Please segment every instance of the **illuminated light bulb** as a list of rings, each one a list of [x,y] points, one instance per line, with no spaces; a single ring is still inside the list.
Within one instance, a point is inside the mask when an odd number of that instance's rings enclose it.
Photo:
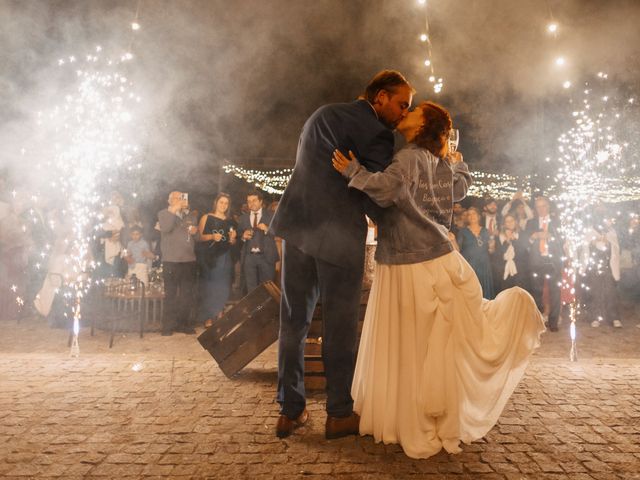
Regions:
[[[565,57],[559,57],[555,59],[555,64],[558,66],[564,66],[566,62],[564,58]]]
[[[428,79],[430,83],[431,81],[432,83],[435,82],[436,78],[435,80],[435,76],[431,75],[431,77],[430,75]]]
[[[567,89],[571,87],[571,82],[567,80],[568,81],[563,82],[563,85],[562,83],[563,88]]]
[[[422,42],[426,42],[428,39],[428,38],[427,34],[424,34],[424,33],[420,35],[420,39]]]
[[[558,24],[554,22],[547,24],[547,31],[550,33],[556,33],[558,29]]]
[[[634,98],[629,98],[628,101],[628,103],[633,104],[634,102]]]
[[[137,22],[132,22],[131,26],[132,30],[136,31],[140,29],[140,24]]]
[[[431,65],[431,61],[428,59],[427,58],[424,62],[424,65],[428,67],[429,66]]]
[[[417,0],[417,3],[420,5],[424,5],[426,4],[426,0]]]

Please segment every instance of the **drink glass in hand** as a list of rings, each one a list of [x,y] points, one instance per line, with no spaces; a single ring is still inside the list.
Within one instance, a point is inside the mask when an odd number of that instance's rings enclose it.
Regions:
[[[185,220],[185,224],[187,227],[187,242],[189,242],[191,238],[191,229],[194,225],[194,220],[189,215]]]
[[[449,133],[449,139],[448,137],[449,147],[449,153],[455,153],[457,150],[458,145],[459,141],[459,130],[457,129],[451,129]]]

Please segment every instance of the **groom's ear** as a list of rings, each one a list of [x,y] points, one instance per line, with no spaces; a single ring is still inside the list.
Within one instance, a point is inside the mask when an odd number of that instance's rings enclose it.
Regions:
[[[388,93],[385,89],[380,89],[376,94],[374,98],[373,105],[377,104],[381,105],[385,103],[385,100],[388,100]]]

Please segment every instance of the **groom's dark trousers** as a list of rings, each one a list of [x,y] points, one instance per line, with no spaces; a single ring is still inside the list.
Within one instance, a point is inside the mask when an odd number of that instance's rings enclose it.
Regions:
[[[292,419],[300,415],[306,404],[304,384],[304,345],[317,300],[321,302],[323,324],[322,351],[327,383],[327,414],[336,417],[346,417],[352,413],[353,401],[350,392],[355,363],[358,314],[361,294],[366,232],[365,211],[375,217],[371,202],[360,192],[349,189],[346,180],[332,167],[331,158],[333,150],[353,151],[363,166],[372,171],[382,171],[391,161],[393,150],[393,133],[378,120],[371,105],[362,99],[351,103],[327,105],[317,110],[306,122],[300,138],[294,171],[280,202],[271,225],[273,232],[283,239],[282,278],[282,296],[280,318],[278,389],[277,397],[283,414]]]

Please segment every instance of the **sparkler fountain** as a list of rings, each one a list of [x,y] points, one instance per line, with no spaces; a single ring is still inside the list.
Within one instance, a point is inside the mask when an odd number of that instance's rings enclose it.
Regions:
[[[571,295],[575,294],[577,275],[598,267],[590,257],[582,254],[591,226],[591,207],[602,202],[617,202],[625,200],[625,188],[630,179],[624,176],[635,172],[637,166],[625,152],[629,144],[621,140],[621,126],[629,109],[634,108],[634,98],[618,103],[607,95],[595,93],[606,88],[607,74],[599,72],[597,86],[590,87],[588,83],[583,91],[584,96],[578,105],[572,99],[574,126],[558,138],[559,165],[555,180],[557,191],[554,198],[557,202],[561,224],[561,231],[568,247],[568,276],[563,287],[571,289]],[[571,361],[577,361],[576,332],[576,319],[579,314],[579,306],[574,297],[570,310]],[[595,219],[602,222],[606,219]]]
[[[135,138],[135,107],[142,100],[134,91],[132,83],[123,72],[125,65],[133,59],[133,54],[125,53],[118,60],[102,59],[102,49],[96,46],[95,51],[80,60],[72,56],[58,61],[58,67],[69,70],[61,73],[74,75],[65,88],[64,102],[48,113],[39,113],[39,126],[51,135],[46,139],[53,151],[50,157],[37,168],[51,180],[48,186],[65,202],[63,215],[69,219],[69,228],[63,240],[66,252],[64,282],[73,293],[64,300],[72,302],[73,328],[71,356],[79,356],[78,337],[82,315],[82,301],[92,284],[92,273],[99,263],[91,259],[90,246],[104,217],[102,211],[106,204],[100,192],[109,187],[115,173],[124,169],[141,168],[141,164],[134,164],[138,151],[137,145],[130,139]]]

